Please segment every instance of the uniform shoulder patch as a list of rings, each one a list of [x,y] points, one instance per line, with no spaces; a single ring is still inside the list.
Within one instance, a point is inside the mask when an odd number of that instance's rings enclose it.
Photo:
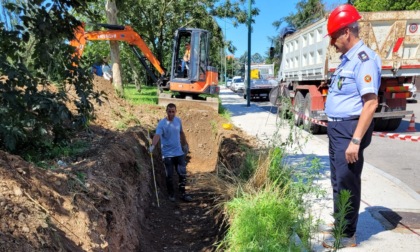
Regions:
[[[365,51],[362,51],[358,53],[358,58],[363,62],[367,61],[368,59],[369,61],[369,57]]]
[[[364,76],[364,80],[366,83],[370,83],[372,79],[372,77],[368,74]]]

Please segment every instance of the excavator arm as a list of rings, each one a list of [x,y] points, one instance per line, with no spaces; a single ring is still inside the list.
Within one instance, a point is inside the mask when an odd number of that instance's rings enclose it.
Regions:
[[[84,26],[78,27],[75,31],[75,40],[70,41],[70,45],[76,48],[76,55],[80,58],[82,54],[87,41],[95,41],[99,40],[114,41],[123,41],[129,44],[136,55],[146,69],[146,70],[153,80],[160,85],[162,80],[166,74],[166,72],[161,65],[158,59],[154,55],[139,34],[133,30],[130,26],[113,25],[107,24],[97,24],[109,30],[93,31],[85,31]],[[150,69],[141,55],[136,48],[140,49],[143,54],[152,64],[156,70],[160,73],[161,77],[158,79]]]

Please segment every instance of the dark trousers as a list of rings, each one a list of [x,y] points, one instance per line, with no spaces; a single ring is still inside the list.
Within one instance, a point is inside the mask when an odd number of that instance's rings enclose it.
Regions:
[[[181,155],[183,156],[169,157],[164,158],[164,162],[166,175],[166,182],[168,194],[171,196],[174,196],[173,173],[175,168],[179,177],[178,181],[178,189],[181,194],[181,195],[185,194],[186,176],[186,168],[185,155]]]
[[[352,209],[348,215],[344,218],[348,221],[344,234],[350,237],[355,234],[357,225],[361,196],[361,176],[364,162],[363,151],[369,145],[371,141],[373,129],[373,122],[371,124],[361,142],[357,162],[349,164],[345,158],[345,152],[351,140],[359,120],[348,120],[350,121],[328,122],[329,152],[331,176],[331,182],[333,190],[334,208],[334,213],[338,212],[337,206],[340,190],[349,190],[351,194],[350,203]]]

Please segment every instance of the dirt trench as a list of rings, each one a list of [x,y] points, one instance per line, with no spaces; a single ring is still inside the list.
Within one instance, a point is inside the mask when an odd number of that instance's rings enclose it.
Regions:
[[[236,128],[228,131],[220,127],[226,120],[204,108],[179,105],[177,114],[182,120],[190,147],[187,170],[189,176],[187,190],[193,198],[193,202],[169,201],[166,193],[163,164],[158,149],[153,156],[153,164],[150,156],[147,152],[148,136],[152,134],[158,120],[165,115],[164,108],[153,106],[132,106],[115,96],[112,84],[97,77],[95,81],[95,88],[106,93],[109,99],[101,106],[96,105],[96,119],[88,131],[82,132],[72,139],[90,142],[90,148],[78,156],[65,159],[50,161],[48,169],[40,169],[16,156],[0,151],[0,251],[215,251],[214,245],[224,236],[224,226],[213,210],[217,192],[201,183],[209,173],[214,173],[220,165],[236,170],[240,166],[244,155],[244,146],[250,147],[255,146],[254,140]],[[117,126],[129,114],[139,120],[123,121],[130,127],[124,131],[117,130]],[[155,175],[159,200],[158,207],[154,185],[153,170]]]

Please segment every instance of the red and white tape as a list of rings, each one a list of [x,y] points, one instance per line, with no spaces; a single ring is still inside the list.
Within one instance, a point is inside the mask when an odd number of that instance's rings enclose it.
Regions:
[[[416,142],[420,142],[420,136],[413,136],[401,134],[393,133],[374,132],[373,132],[373,135],[376,136],[393,139],[397,139],[407,141]]]
[[[317,120],[313,118],[307,117],[307,116],[303,114],[299,114],[299,117],[302,117],[303,119],[311,121],[313,123],[327,127],[328,124],[326,122]]]
[[[378,132],[373,132],[372,136],[378,136],[384,138],[396,139],[405,141],[416,142],[420,142],[420,136],[416,136],[401,134],[394,133]],[[316,124],[327,127],[328,124],[326,122],[318,120],[308,117],[305,115],[301,113],[297,114],[302,118]]]

